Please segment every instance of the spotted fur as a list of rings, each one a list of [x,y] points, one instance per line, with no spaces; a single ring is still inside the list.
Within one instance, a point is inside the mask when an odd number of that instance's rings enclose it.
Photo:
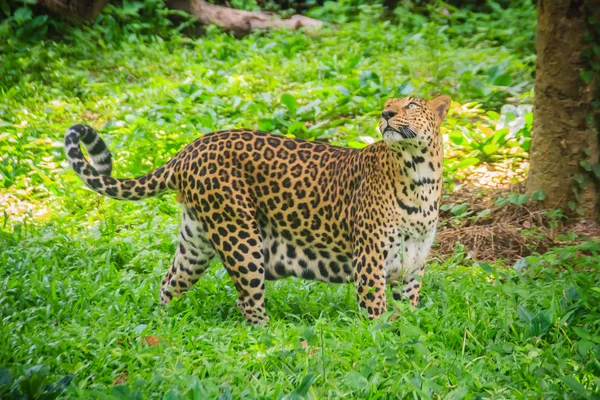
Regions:
[[[264,281],[292,276],[336,283],[354,281],[358,301],[371,318],[377,318],[387,309],[385,283],[394,285],[394,299],[407,298],[414,306],[418,302],[425,261],[435,234],[442,186],[442,143],[439,128],[450,104],[449,96],[440,96],[428,101],[412,97],[387,100],[379,126],[384,140],[360,150],[339,147],[243,129],[223,131],[203,136],[187,146],[163,166],[143,177],[132,179],[111,178],[111,157],[102,139],[93,129],[84,125],[75,125],[67,131],[65,139],[66,154],[74,170],[90,188],[111,198],[137,200],[168,190],[177,191],[182,208],[179,244],[172,264],[163,279],[160,293],[161,303],[168,303],[197,282],[215,255],[219,257],[232,279],[238,292],[238,307],[250,323],[268,323],[264,302]],[[88,163],[80,149],[80,141],[84,144],[95,166]]]

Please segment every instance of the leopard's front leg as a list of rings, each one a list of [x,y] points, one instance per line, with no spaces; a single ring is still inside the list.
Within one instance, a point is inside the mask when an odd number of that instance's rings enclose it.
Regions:
[[[393,296],[395,300],[408,300],[412,305],[416,307],[419,302],[421,288],[422,284],[421,281],[424,275],[424,264],[415,271],[409,274],[406,274],[403,279],[402,284],[396,284],[392,287],[393,291]]]
[[[365,244],[363,243],[355,246],[353,259],[354,273],[354,279],[356,287],[356,295],[359,306],[367,310],[369,319],[378,319],[387,309],[386,296],[385,289],[386,279],[384,267],[384,258],[381,246],[370,243]]]

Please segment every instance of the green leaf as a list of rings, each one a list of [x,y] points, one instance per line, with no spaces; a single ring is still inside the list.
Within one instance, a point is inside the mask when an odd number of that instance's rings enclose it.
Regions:
[[[72,375],[67,375],[63,377],[57,381],[45,387],[42,394],[40,395],[39,400],[53,400],[59,397],[61,393],[65,391],[68,386],[70,385],[74,378],[74,375],[70,374]]]
[[[448,136],[451,142],[457,145],[459,145],[463,144],[464,140],[464,138],[462,134],[460,132],[456,131],[453,131],[449,133],[449,136]]]
[[[495,199],[495,205],[501,207],[506,205],[510,203],[510,200],[506,197],[499,197]]]
[[[572,329],[581,339],[588,340],[592,341],[592,335],[587,331],[579,327],[573,326],[572,325]]]
[[[36,365],[31,367],[26,370],[25,371],[23,375],[28,377],[36,375],[41,376],[45,376],[49,375],[50,372],[48,366],[41,364],[40,365]]]
[[[492,212],[491,211],[490,209],[484,209],[478,213],[476,217],[477,219],[486,218],[490,216]]]
[[[462,204],[458,204],[453,206],[450,210],[451,213],[455,216],[459,216],[463,214],[467,211],[468,205],[469,204],[463,203]]]
[[[362,391],[368,387],[368,380],[363,375],[356,371],[352,370],[347,373],[344,378],[344,381],[349,388],[356,391]]]
[[[12,378],[9,370],[5,367],[0,367],[0,395],[9,391],[12,383]]]
[[[594,163],[592,166],[592,170],[594,173],[596,177],[600,179],[600,163]]]
[[[524,204],[528,201],[529,197],[525,194],[521,194],[513,193],[508,196],[509,202],[513,204],[519,206]]]
[[[493,137],[493,141],[499,145],[503,145],[506,141],[506,136],[510,133],[510,129],[508,128],[504,128],[495,132]]]
[[[295,134],[299,132],[306,133],[308,132],[308,130],[303,122],[297,121],[288,126],[288,133]]]
[[[533,318],[533,314],[526,308],[522,305],[518,305],[517,308],[517,315],[525,322],[529,323]]]
[[[291,112],[289,113],[295,114],[297,107],[297,105],[296,100],[294,96],[288,93],[284,93],[281,97],[280,102]]]
[[[0,23],[0,37],[6,37],[10,35],[11,33],[11,25],[8,21],[4,21],[6,22]]]
[[[39,16],[34,17],[32,21],[31,22],[31,27],[37,29],[44,29],[47,28],[43,26],[47,21],[49,16],[45,15],[37,15]]]
[[[494,154],[499,150],[499,146],[496,144],[491,143],[484,146],[483,146],[482,150],[484,154],[489,155],[487,156]]]
[[[31,20],[32,14],[32,10],[28,7],[19,7],[15,12],[13,16],[15,20],[19,25],[23,25],[27,21]]]
[[[580,162],[580,166],[586,170],[586,171],[591,172],[592,168],[591,164],[588,160],[584,160]]]
[[[0,0],[0,8],[4,13],[7,17],[11,15],[11,12],[10,7],[7,1],[8,0]]]
[[[301,382],[298,387],[294,390],[294,393],[299,396],[304,397],[307,395],[308,391],[316,379],[316,375],[312,374],[306,374],[308,375],[304,376]]]
[[[24,395],[29,398],[39,398],[41,394],[42,388],[47,376],[49,375],[49,368],[44,365],[37,365],[32,367],[31,367],[24,372],[24,376],[19,380],[19,386]]]
[[[346,87],[342,86],[336,86],[336,88],[341,95],[346,97],[350,97],[351,95],[349,91]]]
[[[361,70],[359,74],[359,78],[361,86],[368,86],[369,82],[374,84],[379,83],[379,76],[374,72],[370,70]]]
[[[580,340],[577,345],[579,354],[583,357],[586,357],[589,353],[595,346],[595,345],[592,341],[584,340]]]
[[[233,395],[231,390],[230,389],[226,389],[226,390],[219,394],[217,398],[217,400],[231,400],[233,399]]]
[[[138,324],[133,330],[134,333],[139,335],[140,334],[147,328],[147,324]]]
[[[517,260],[513,266],[513,269],[517,271],[521,271],[524,267],[528,266],[528,262],[527,262],[526,258],[522,258],[518,260]]]
[[[492,120],[498,120],[500,116],[501,115],[497,112],[492,110],[490,110],[486,112],[486,115]]]
[[[535,201],[543,201],[546,197],[545,193],[540,189],[538,189],[531,194],[531,199]]]
[[[547,333],[548,330],[552,323],[552,319],[553,315],[551,310],[545,310],[537,313],[535,315],[531,320],[527,328],[527,336],[533,336],[540,337]]]
[[[462,169],[462,168],[466,168],[470,166],[476,165],[480,163],[480,161],[478,158],[470,157],[471,158],[466,158],[460,161],[458,164],[457,168]]]
[[[128,399],[129,394],[130,396],[131,391],[130,387],[127,385],[121,384],[112,387],[111,394],[118,399]]]
[[[593,72],[594,71],[581,69],[580,71],[580,75],[582,79],[586,84],[590,83],[593,78],[594,74]]]
[[[585,183],[585,178],[583,174],[579,173],[575,173],[573,176],[573,179],[577,182],[580,187],[584,187]]]
[[[490,264],[486,262],[483,262],[479,264],[483,271],[489,273],[493,272],[493,269]]]
[[[517,204],[520,205],[526,204],[529,199],[528,195],[524,194],[519,195],[519,196]]]
[[[314,326],[310,326],[305,328],[302,333],[302,337],[306,340],[309,345],[317,345],[318,343],[318,337],[315,333],[314,330]]]
[[[584,386],[575,379],[574,377],[570,376],[563,376],[561,379],[566,386],[581,396],[587,396],[588,393]]]
[[[269,132],[273,131],[274,127],[275,127],[271,118],[261,118],[258,125],[258,129],[262,131]]]
[[[347,142],[348,147],[360,149],[368,146],[369,145],[363,142],[354,140],[351,140]]]
[[[492,83],[493,85],[502,86],[509,86],[512,82],[512,77],[510,74],[506,73],[498,76],[493,79]]]

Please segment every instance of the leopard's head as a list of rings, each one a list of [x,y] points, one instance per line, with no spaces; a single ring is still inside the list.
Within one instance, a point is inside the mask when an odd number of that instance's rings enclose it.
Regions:
[[[383,136],[383,139],[393,151],[406,146],[423,146],[430,145],[439,134],[439,130],[441,123],[447,112],[451,102],[450,96],[444,95],[440,95],[430,100],[426,100],[414,97],[392,98],[386,101],[379,125],[379,129]]]

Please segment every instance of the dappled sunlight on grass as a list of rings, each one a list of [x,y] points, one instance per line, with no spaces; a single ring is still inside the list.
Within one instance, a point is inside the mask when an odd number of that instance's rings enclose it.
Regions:
[[[506,158],[506,159],[490,163],[484,163],[462,169],[456,178],[463,178],[454,182],[454,191],[459,190],[463,186],[478,188],[493,189],[504,189],[525,181],[529,167],[529,161],[518,158]]]
[[[27,191],[21,190],[14,193],[0,193],[0,213],[5,214],[5,226],[8,221],[11,221],[11,225],[16,222],[22,223],[26,220],[31,219],[36,222],[44,222],[49,220],[53,213],[51,209],[52,205],[52,201],[31,201],[25,200],[29,194]]]

